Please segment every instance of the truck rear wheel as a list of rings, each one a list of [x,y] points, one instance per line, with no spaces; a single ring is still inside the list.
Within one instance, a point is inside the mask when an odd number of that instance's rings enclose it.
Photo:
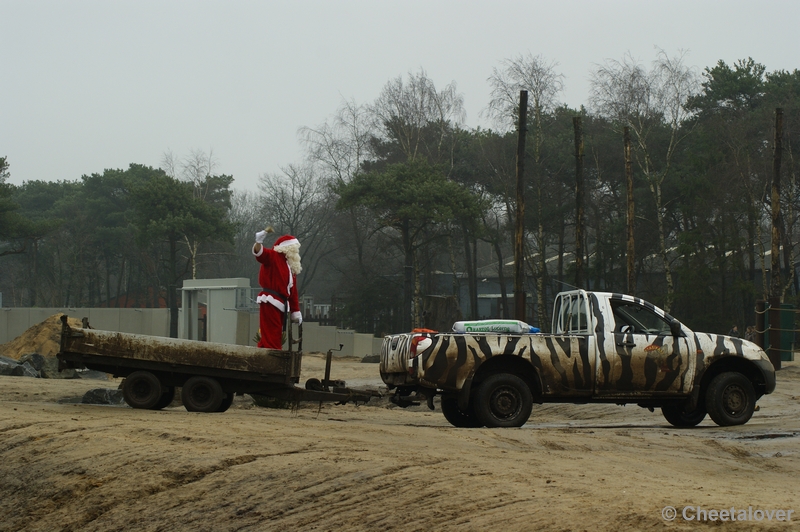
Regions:
[[[442,397],[441,402],[442,413],[448,422],[455,427],[462,428],[477,428],[484,425],[478,419],[476,415],[472,404],[467,412],[461,411],[458,406],[458,399],[454,397]]]
[[[163,394],[163,389],[161,384],[157,377],[151,373],[146,371],[136,371],[127,376],[122,386],[123,396],[126,403],[133,408],[142,409],[152,409],[157,405]]]
[[[483,425],[490,428],[497,427],[519,427],[525,424],[531,414],[533,401],[532,394],[526,383],[520,378],[514,375],[505,373],[499,373],[490,376],[481,383],[474,398],[475,412],[478,419]]]
[[[664,417],[670,424],[676,427],[687,428],[696,426],[705,419],[707,413],[704,405],[701,404],[696,407],[694,411],[686,411],[684,403],[669,403],[662,406],[661,410]]]
[[[188,379],[183,386],[181,395],[183,403],[187,411],[206,412],[217,412],[221,406],[226,397],[225,393],[222,389],[218,381],[212,378],[203,376],[195,376]]]
[[[752,384],[748,378],[739,372],[726,372],[718,375],[711,381],[706,392],[706,407],[711,418],[718,426],[728,426],[745,424],[751,417],[755,409],[756,396]]]

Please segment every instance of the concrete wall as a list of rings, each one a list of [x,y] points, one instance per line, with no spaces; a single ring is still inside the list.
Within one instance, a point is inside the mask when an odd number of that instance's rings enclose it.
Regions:
[[[97,329],[157,336],[169,336],[169,311],[165,309],[93,308],[1,308],[0,313],[0,343],[5,343],[14,339],[23,333],[32,326],[42,322],[54,314],[66,314],[72,317],[80,319],[88,317],[90,325]]]
[[[329,349],[333,349],[333,356],[355,356],[361,358],[367,355],[380,353],[382,339],[375,338],[369,334],[357,333],[351,330],[342,330],[332,326],[322,326],[315,322],[303,322],[303,352],[314,352],[326,353]],[[255,345],[254,339],[259,329],[258,313],[252,313],[250,317],[249,342],[241,345]],[[297,326],[293,324],[293,337],[297,338],[298,331]],[[338,350],[340,344],[344,345],[342,349]]]

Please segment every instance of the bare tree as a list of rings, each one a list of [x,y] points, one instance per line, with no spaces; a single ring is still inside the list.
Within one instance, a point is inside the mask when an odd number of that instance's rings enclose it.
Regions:
[[[521,55],[514,59],[503,60],[501,69],[495,68],[488,80],[492,88],[490,101],[483,113],[494,121],[497,126],[507,131],[515,127],[518,111],[520,90],[528,90],[531,104],[530,111],[534,114],[533,121],[538,124],[543,112],[552,111],[558,104],[557,97],[564,87],[563,82],[564,76],[556,71],[557,62],[547,62],[542,55],[534,56],[529,53],[525,56]]]
[[[194,149],[180,161],[170,150],[164,153],[161,163],[162,169],[169,176],[192,184],[192,193],[194,198],[211,204],[222,204],[225,208],[230,208],[230,199],[228,186],[233,179],[227,176],[213,176],[218,164],[211,149],[207,153],[198,149]],[[183,238],[189,254],[192,280],[197,278],[198,253],[202,240],[185,234]]]
[[[372,128],[373,119],[369,109],[350,100],[342,103],[333,117],[315,128],[304,127],[299,130],[301,139],[308,151],[308,158],[320,174],[322,179],[338,186],[348,184],[362,168],[363,163],[371,156],[370,141],[375,134]],[[365,214],[361,208],[353,207],[348,210],[349,222],[356,252],[358,269],[365,275],[364,252],[365,228],[368,224],[364,220]]]
[[[449,84],[440,92],[422,68],[417,74],[409,73],[407,82],[400,76],[388,82],[370,109],[375,121],[375,131],[381,131],[384,136],[397,142],[401,151],[409,161],[414,161],[421,155],[427,155],[433,163],[443,162],[446,156],[451,158],[453,145],[451,132],[463,123],[466,117],[463,105],[463,95],[458,93],[455,82]],[[427,133],[436,132],[432,139]]]
[[[637,166],[646,180],[654,201],[660,253],[663,265],[667,291],[664,309],[669,312],[674,298],[674,285],[668,252],[663,185],[670,173],[672,162],[678,146],[690,131],[683,127],[690,114],[685,105],[691,96],[697,94],[699,86],[696,70],[685,65],[685,51],[672,58],[660,49],[649,71],[629,55],[625,56],[622,61],[610,60],[599,66],[592,76],[591,85],[591,102],[597,113],[615,122],[621,131],[626,125],[634,133],[636,147],[635,154]],[[651,138],[655,132],[664,128],[668,131],[667,149],[659,157],[652,148],[657,144]]]
[[[362,163],[370,156],[370,138],[375,134],[371,128],[372,118],[367,107],[350,100],[342,102],[332,119],[314,128],[308,127],[300,128],[299,135],[308,152],[308,159],[321,166],[325,175],[340,184],[349,183],[353,177],[361,168]]]
[[[334,202],[329,197],[329,189],[325,180],[319,178],[313,166],[309,165],[300,166],[290,165],[283,168],[281,174],[265,174],[261,176],[259,184],[259,212],[263,226],[273,225],[277,231],[292,234],[301,242],[301,253],[303,257],[303,275],[298,278],[299,292],[302,293],[304,288],[311,282],[323,258],[336,249],[330,245],[333,240],[330,236],[330,221],[333,211]]]
[[[543,205],[544,201],[544,180],[540,170],[541,158],[541,148],[543,141],[543,115],[557,106],[557,95],[563,90],[564,76],[556,71],[557,62],[548,62],[541,56],[528,55],[502,61],[502,69],[493,68],[493,74],[487,79],[492,87],[490,103],[484,112],[500,126],[509,129],[516,127],[519,105],[519,95],[521,90],[528,91],[530,104],[528,121],[533,126],[533,153],[534,161],[532,182],[536,193],[537,230],[533,237],[539,262],[534,268],[536,274],[538,319],[540,324],[547,324],[547,307],[545,299],[546,259],[547,236],[544,227]]]

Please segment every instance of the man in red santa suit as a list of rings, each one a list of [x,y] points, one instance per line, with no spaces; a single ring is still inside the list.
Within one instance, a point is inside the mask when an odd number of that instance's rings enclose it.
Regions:
[[[290,314],[292,322],[302,323],[302,315],[299,308],[296,284],[296,275],[302,271],[299,252],[300,244],[296,238],[290,235],[285,235],[278,238],[271,249],[264,248],[263,243],[268,231],[260,231],[256,234],[253,252],[256,259],[261,265],[259,275],[259,283],[262,289],[257,299],[260,315],[260,340],[257,347],[276,349],[282,349],[282,334],[285,314]]]

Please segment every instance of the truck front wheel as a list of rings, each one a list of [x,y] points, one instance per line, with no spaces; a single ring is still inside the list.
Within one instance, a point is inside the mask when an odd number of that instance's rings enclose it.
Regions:
[[[686,411],[684,403],[669,403],[664,405],[660,408],[664,417],[671,425],[676,427],[685,428],[693,427],[699,424],[705,418],[707,413],[704,405],[698,404],[694,411]]]
[[[709,415],[718,426],[728,426],[745,424],[751,417],[755,409],[756,396],[752,384],[748,378],[739,372],[726,372],[718,375],[711,381],[706,392],[705,402]]]
[[[480,385],[474,398],[475,410],[476,415],[481,424],[489,428],[498,427],[519,427],[525,424],[531,414],[533,401],[532,394],[526,383],[517,376],[505,373],[499,373],[487,377]]]
[[[218,412],[226,397],[225,393],[222,389],[218,381],[212,378],[203,376],[195,376],[188,379],[182,388],[181,397],[184,405],[187,411],[204,412]]]
[[[455,397],[448,397],[444,396],[441,400],[441,407],[443,415],[449,423],[455,427],[462,428],[477,428],[483,426],[476,416],[472,403],[470,403],[470,409],[466,412],[461,411],[458,406],[458,399]]]
[[[163,394],[163,388],[158,378],[150,372],[144,371],[136,371],[126,377],[122,386],[123,396],[126,403],[133,408],[142,409],[153,409],[159,402]]]

